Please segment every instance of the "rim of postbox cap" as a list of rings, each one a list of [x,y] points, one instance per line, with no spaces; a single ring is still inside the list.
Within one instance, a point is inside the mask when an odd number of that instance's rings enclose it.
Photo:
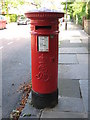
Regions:
[[[51,17],[52,19],[52,17],[56,18],[60,18],[64,17],[64,12],[56,10],[50,9],[43,7],[45,8],[36,9],[27,11],[25,14],[26,17],[29,18],[38,18],[38,19],[50,17],[49,18]]]

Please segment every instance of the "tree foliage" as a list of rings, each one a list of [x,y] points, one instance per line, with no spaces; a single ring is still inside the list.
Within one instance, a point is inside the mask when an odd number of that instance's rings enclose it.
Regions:
[[[70,15],[73,11],[72,6],[73,8],[72,4],[73,6],[73,2],[67,2],[67,10],[69,14],[70,12]],[[62,3],[64,6],[64,10],[66,13],[66,2],[62,2]]]
[[[82,16],[85,16],[86,14],[86,3],[84,2],[74,2],[73,5],[72,10],[73,8],[74,13],[73,11],[73,16],[77,15],[80,16],[78,15]]]
[[[53,9],[57,10],[58,9],[56,5],[56,2],[58,1],[54,0],[33,0],[34,2],[37,6],[37,8],[44,7],[51,9]],[[48,5],[49,5],[49,6],[48,7]]]
[[[40,8],[41,6],[42,0],[33,0],[33,1],[36,6],[36,8]]]
[[[67,2],[67,9],[68,15],[69,13],[71,17],[75,19],[76,19],[76,16],[78,16],[79,23],[81,24],[82,22],[83,17],[88,17],[86,18],[90,19],[90,2],[78,2],[74,1],[76,2]],[[66,2],[65,2],[61,4],[65,5],[64,6],[64,9],[66,13]]]
[[[72,19],[73,14],[74,10],[73,12],[73,2],[67,2],[67,12],[70,16]],[[62,2],[62,3],[64,6],[64,11],[66,14],[66,2]]]
[[[2,2],[2,11],[5,12],[5,10],[8,15],[9,6],[10,7],[16,8],[18,5],[23,5],[24,4],[24,0],[4,0],[0,1]]]
[[[86,10],[87,18],[90,19],[90,1],[88,2],[87,2],[86,6]]]

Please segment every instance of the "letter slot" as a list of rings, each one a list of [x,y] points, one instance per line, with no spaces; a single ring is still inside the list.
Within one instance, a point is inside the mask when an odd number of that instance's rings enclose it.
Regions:
[[[51,26],[35,26],[35,30],[42,29],[51,29]]]

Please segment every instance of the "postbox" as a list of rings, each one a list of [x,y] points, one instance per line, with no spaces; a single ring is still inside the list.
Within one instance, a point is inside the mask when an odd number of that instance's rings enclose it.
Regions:
[[[58,80],[58,37],[59,29],[58,25],[59,23],[58,18],[60,18],[64,17],[64,13],[47,11],[43,10],[45,11],[39,11],[29,12],[25,13],[26,17],[30,19],[31,29],[31,63],[32,69],[31,67],[32,83],[32,103],[36,108],[41,109],[47,107],[54,107],[58,102],[58,86],[57,88]]]

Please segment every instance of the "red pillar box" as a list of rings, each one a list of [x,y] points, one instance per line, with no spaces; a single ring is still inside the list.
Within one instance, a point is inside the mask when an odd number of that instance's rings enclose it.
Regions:
[[[58,90],[57,86],[58,78],[58,36],[59,30],[58,32],[58,27],[59,21],[58,23],[58,18],[60,18],[64,17],[64,13],[54,12],[37,11],[35,12],[29,12],[25,13],[26,17],[30,19],[31,19],[31,58],[32,72],[31,70],[32,76],[32,102],[35,107],[41,109],[41,108],[50,107],[54,107],[58,102]]]

